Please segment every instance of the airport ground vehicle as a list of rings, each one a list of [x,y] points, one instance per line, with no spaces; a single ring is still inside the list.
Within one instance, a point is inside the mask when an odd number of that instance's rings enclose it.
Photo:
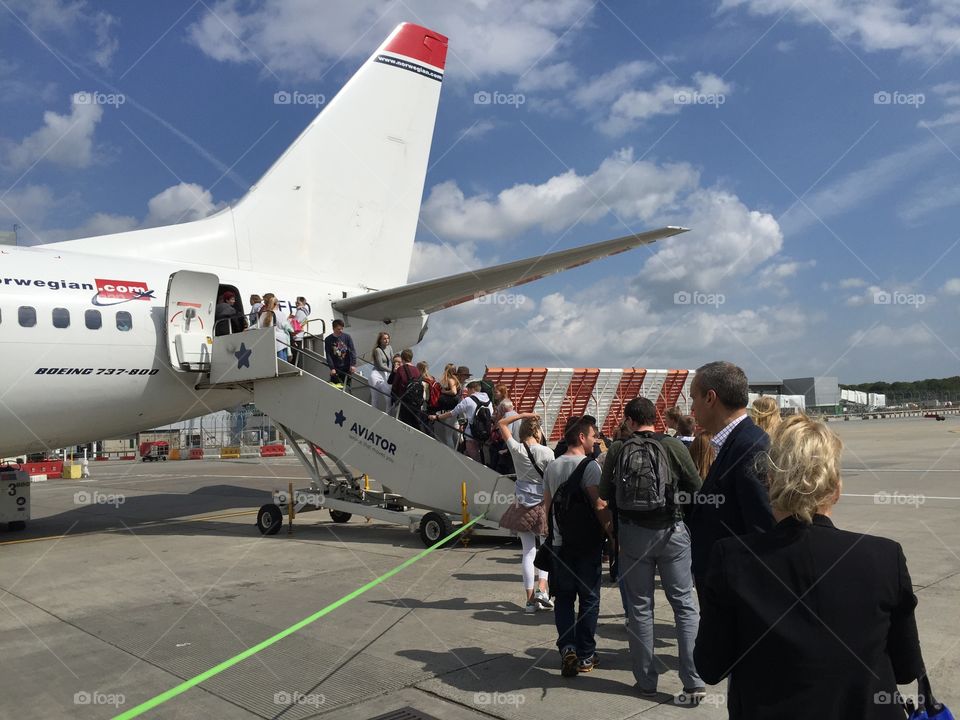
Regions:
[[[139,447],[139,453],[143,462],[152,461],[166,461],[169,454],[169,444],[164,441],[142,442]]]

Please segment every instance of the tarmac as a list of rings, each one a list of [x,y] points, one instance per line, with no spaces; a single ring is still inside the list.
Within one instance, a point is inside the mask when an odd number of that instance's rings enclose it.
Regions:
[[[303,514],[276,536],[262,536],[254,525],[257,510],[273,489],[306,484],[304,473],[294,459],[91,463],[93,477],[87,481],[53,480],[32,485],[32,519],[24,532],[0,534],[0,718],[109,718],[148,700],[307,617],[424,550],[420,538],[401,527],[355,517],[345,524],[333,523],[326,511]],[[378,718],[595,718],[725,718],[725,685],[709,688],[705,702],[693,709],[674,704],[680,690],[672,612],[658,590],[656,651],[663,667],[659,696],[650,700],[635,695],[618,592],[609,582],[604,586],[598,635],[600,666],[591,673],[567,680],[560,676],[552,612],[523,615],[518,542],[478,534],[467,545],[438,550],[285,639],[146,713],[146,718],[306,718],[330,714],[342,720]],[[924,656],[939,698],[960,709],[960,417],[941,422],[920,418],[830,423],[845,440],[843,496],[833,515],[838,527],[891,537],[903,545],[919,603],[917,615]]]

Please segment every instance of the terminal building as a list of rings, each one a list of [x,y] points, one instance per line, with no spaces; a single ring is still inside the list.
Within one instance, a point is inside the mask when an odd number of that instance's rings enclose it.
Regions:
[[[815,376],[811,377],[784,379],[765,379],[750,382],[751,402],[756,396],[769,395],[778,397],[778,405],[782,408],[794,408],[799,411],[835,414],[838,410],[841,399],[838,378],[831,376]]]

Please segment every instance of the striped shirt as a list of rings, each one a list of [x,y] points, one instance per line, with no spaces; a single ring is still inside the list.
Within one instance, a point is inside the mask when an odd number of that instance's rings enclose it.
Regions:
[[[749,416],[746,412],[733,420],[717,433],[714,436],[710,441],[718,454],[726,440],[735,428],[744,420]]]

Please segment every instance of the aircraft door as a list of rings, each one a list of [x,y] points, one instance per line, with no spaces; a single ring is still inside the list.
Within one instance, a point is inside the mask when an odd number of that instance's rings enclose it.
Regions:
[[[210,370],[212,342],[219,278],[215,274],[183,270],[171,275],[168,283],[166,305],[166,337],[170,361],[173,369],[182,372],[201,372]]]

